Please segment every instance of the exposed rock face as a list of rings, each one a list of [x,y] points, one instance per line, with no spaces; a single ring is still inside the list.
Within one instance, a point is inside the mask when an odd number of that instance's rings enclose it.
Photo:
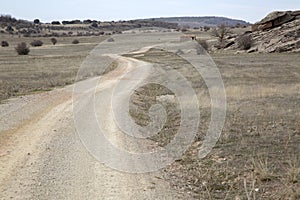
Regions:
[[[292,21],[296,19],[299,19],[300,15],[300,10],[296,11],[286,11],[282,12],[278,11],[273,12],[268,15],[263,19],[259,22],[253,25],[252,27],[252,31],[266,30],[274,28],[282,25],[288,22]]]
[[[264,53],[281,52],[300,52],[300,10],[298,11],[274,12],[270,13],[269,15],[259,22],[252,26],[252,32],[244,33],[250,35],[254,43],[251,48],[247,51],[242,51],[247,53],[260,52]],[[237,39],[235,39],[235,44],[228,49],[237,49],[239,48],[237,44]]]
[[[295,52],[300,52],[300,19],[296,19],[291,22],[286,23],[278,27],[271,29],[267,31],[258,31],[251,33],[252,37],[256,44],[258,52],[270,52],[268,53],[277,52],[288,52],[286,51]]]

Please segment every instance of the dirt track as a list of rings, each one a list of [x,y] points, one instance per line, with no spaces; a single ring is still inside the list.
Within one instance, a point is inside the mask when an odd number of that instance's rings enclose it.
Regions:
[[[72,108],[72,85],[62,89],[57,89],[50,92],[16,98],[8,101],[6,104],[0,105],[0,199],[120,199],[182,199],[183,197],[170,189],[169,185],[162,178],[160,172],[144,174],[132,174],[122,173],[111,169],[100,163],[90,155],[81,142],[75,130]],[[97,88],[97,92],[102,92],[112,87],[116,82],[125,73],[132,70],[138,69],[143,62],[127,58],[122,58],[123,66],[116,69],[103,77],[104,85]],[[113,142],[122,144],[121,138],[115,137],[111,137],[117,140]],[[145,76],[146,70],[140,70],[140,73],[144,73],[141,78]]]

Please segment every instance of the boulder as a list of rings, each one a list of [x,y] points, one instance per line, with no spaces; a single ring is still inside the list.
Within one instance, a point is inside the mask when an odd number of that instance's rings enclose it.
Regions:
[[[264,24],[272,21],[278,18],[283,17],[288,13],[286,12],[274,11],[276,12],[273,12],[269,14],[259,22],[257,23],[262,24]]]
[[[293,11],[292,10],[291,15],[296,16],[300,16],[300,10],[296,10],[298,11]]]
[[[273,26],[274,26],[272,21],[268,22],[261,24],[258,26],[258,30],[265,30],[273,28]]]
[[[246,52],[249,53],[253,53],[258,51],[258,48],[257,47],[253,47],[251,48]]]
[[[233,41],[229,41],[224,44],[224,48],[227,48],[233,45],[234,44],[236,43]]]

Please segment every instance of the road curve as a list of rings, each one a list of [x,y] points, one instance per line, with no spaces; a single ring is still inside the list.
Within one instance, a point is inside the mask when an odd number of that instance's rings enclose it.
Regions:
[[[164,181],[160,172],[141,174],[132,174],[120,172],[112,169],[101,163],[90,154],[82,143],[75,129],[73,110],[74,103],[72,98],[73,86],[68,87],[44,93],[15,98],[0,106],[0,199],[188,199],[182,195],[176,192]],[[96,94],[109,92],[126,73],[136,70],[137,75],[141,80],[147,77],[151,66],[132,58],[119,57],[119,67],[113,71],[101,77],[102,82],[97,87]],[[105,105],[109,99],[98,102],[101,112],[97,114],[106,126],[106,134],[114,143],[128,147],[128,143],[124,143],[125,139],[112,133],[117,127],[112,124],[111,108]],[[87,98],[86,94],[75,94],[81,98]]]

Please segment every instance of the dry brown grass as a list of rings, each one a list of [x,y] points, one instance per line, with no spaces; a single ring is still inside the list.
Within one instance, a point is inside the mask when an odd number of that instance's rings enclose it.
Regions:
[[[34,39],[32,38],[20,38],[16,36],[11,37],[5,36],[1,36],[3,40],[7,40],[11,45],[9,47],[0,49],[0,78],[1,82],[0,89],[0,101],[16,95],[21,95],[39,91],[47,91],[54,87],[67,85],[73,83],[76,77],[77,72],[82,62],[93,48],[102,41],[108,38],[104,36],[100,37],[79,37],[76,39],[80,40],[80,44],[76,45],[72,45],[71,43],[74,37],[63,37],[57,38],[58,43],[54,46],[49,38],[33,38],[36,40],[40,40],[45,44],[41,47],[31,48],[30,54],[26,56],[18,56],[14,49],[17,44],[23,41],[28,43]]]
[[[295,156],[293,156],[288,160],[287,173],[287,180],[289,183],[293,183],[294,184],[300,182],[300,162],[299,157]]]
[[[182,74],[187,76],[201,101],[201,120],[198,134],[195,142],[182,158],[164,170],[166,179],[170,181],[174,188],[191,193],[197,199],[299,199],[299,189],[298,173],[299,166],[290,155],[298,155],[300,142],[299,125],[300,116],[299,81],[300,70],[299,65],[300,59],[297,54],[238,55],[224,54],[218,54],[212,55],[219,68],[224,81],[228,105],[226,122],[220,140],[208,157],[198,161],[197,154],[207,130],[210,114],[210,99],[202,79],[185,63],[177,57],[173,57],[160,51],[153,50],[143,55],[136,56],[136,58],[156,63],[168,64],[177,70]],[[147,109],[153,101],[149,96],[157,95],[150,86],[147,91],[140,92],[132,99],[135,109],[132,115],[137,123],[146,124],[149,119]],[[161,145],[167,144],[176,132],[180,121],[176,116],[175,107],[167,106],[169,120],[162,132],[152,138]],[[216,91],[217,88],[210,88]]]
[[[263,181],[271,181],[275,176],[271,169],[272,169],[272,166],[270,166],[270,163],[269,163],[267,158],[262,158],[254,159],[253,157],[252,161],[252,165],[254,173],[258,180]]]
[[[241,86],[235,85],[226,87],[226,93],[229,98],[241,99],[242,98],[265,98],[273,96],[278,94],[283,96],[286,95],[295,94],[299,93],[300,89],[300,84],[295,83],[289,86],[285,85],[265,85],[263,86],[258,84],[256,85],[239,85]]]

